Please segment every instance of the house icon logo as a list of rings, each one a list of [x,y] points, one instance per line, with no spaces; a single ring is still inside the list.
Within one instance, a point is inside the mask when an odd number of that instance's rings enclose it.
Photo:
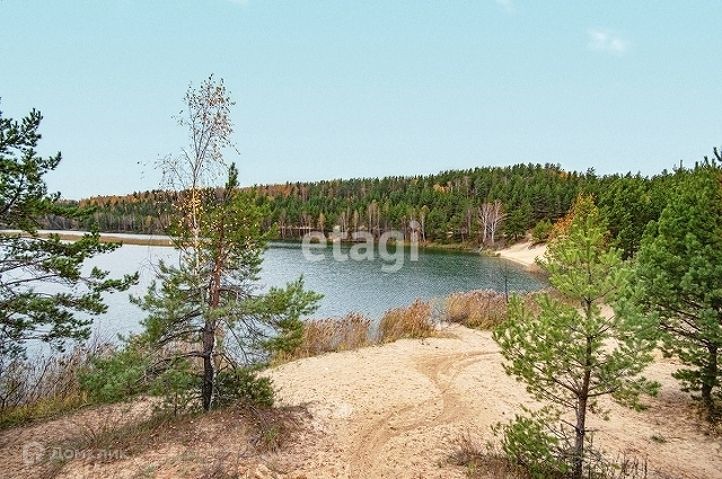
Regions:
[[[45,458],[45,447],[41,444],[37,442],[28,442],[23,445],[22,451],[22,455],[23,461],[25,465],[33,465],[43,461]]]

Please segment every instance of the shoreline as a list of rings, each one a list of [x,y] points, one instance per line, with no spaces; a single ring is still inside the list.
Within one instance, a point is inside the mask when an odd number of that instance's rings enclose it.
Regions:
[[[118,242],[129,245],[154,246],[172,247],[172,240],[168,235],[133,233],[99,232],[101,242]],[[419,249],[430,251],[478,254],[478,247],[465,243],[441,243],[429,242],[427,243],[419,243]],[[47,238],[51,235],[58,235],[61,240],[74,241],[90,231],[76,230],[53,230],[39,229],[36,234],[40,238]],[[300,239],[290,239],[272,238],[267,243],[294,244],[302,244]],[[18,230],[0,230],[0,235],[19,235],[27,238],[32,237],[25,232]],[[405,241],[400,244],[404,247],[409,247],[411,242]],[[358,243],[351,241],[344,241],[343,244],[353,245]]]
[[[168,247],[172,246],[172,241],[170,237],[165,235],[149,235],[126,233],[109,233],[99,232],[101,242],[106,243],[121,243],[129,245],[150,246],[161,246]],[[51,235],[58,235],[62,241],[75,241],[79,239],[90,231],[62,230],[39,230],[36,231],[37,237],[46,239]],[[29,238],[32,236],[23,231],[17,230],[0,230],[0,235],[18,235],[24,238]]]
[[[546,244],[533,245],[531,241],[524,241],[499,250],[493,250],[488,253],[468,243],[419,243],[419,249],[434,252],[447,252],[473,254],[487,254],[491,257],[496,257],[510,261],[531,271],[538,271],[539,269],[535,259],[543,257],[546,251]],[[128,245],[172,247],[172,239],[166,235],[100,232],[100,238],[102,242],[113,243],[122,243]],[[51,235],[58,235],[61,240],[71,241],[77,240],[89,231],[71,230],[37,230],[37,236],[41,238],[47,238]],[[23,237],[31,237],[26,233],[19,230],[0,230],[1,235],[19,235]],[[269,243],[301,244],[299,240],[273,239]],[[411,243],[404,241],[401,246],[409,247]],[[352,241],[347,244],[354,244]]]
[[[512,262],[525,268],[530,271],[537,272],[542,269],[536,263],[537,258],[543,258],[546,252],[546,244],[533,245],[532,241],[524,241],[500,250],[496,251],[498,257]]]

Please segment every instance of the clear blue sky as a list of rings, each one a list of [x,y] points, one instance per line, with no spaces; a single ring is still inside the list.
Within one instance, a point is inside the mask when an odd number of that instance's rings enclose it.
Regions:
[[[524,162],[557,162],[570,169],[654,173],[681,160],[692,163],[722,143],[722,1],[680,2],[476,0],[459,1],[141,0],[0,0],[0,95],[4,114],[18,117],[34,106],[45,113],[43,151],[62,150],[65,160],[48,184],[71,199],[94,194],[118,194],[157,187],[159,177],[145,164],[182,146],[185,137],[170,117],[180,109],[185,88],[212,73],[224,78],[237,104],[233,113],[240,157],[236,158],[244,184],[365,176],[429,173],[445,169]]]

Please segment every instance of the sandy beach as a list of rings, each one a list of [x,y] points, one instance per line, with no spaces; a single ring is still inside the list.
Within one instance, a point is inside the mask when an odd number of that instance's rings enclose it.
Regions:
[[[498,256],[523,266],[530,270],[537,270],[538,268],[536,261],[537,258],[542,258],[546,251],[546,244],[541,244],[533,245],[531,241],[524,241],[498,251]]]
[[[440,331],[440,337],[423,340],[403,340],[387,345],[308,358],[281,365],[266,372],[273,380],[282,405],[305,406],[311,414],[300,436],[277,454],[248,455],[247,432],[241,424],[221,415],[201,420],[194,435],[161,442],[151,449],[122,460],[91,464],[81,458],[66,464],[56,477],[141,477],[142,470],[152,469],[157,477],[196,477],[210,458],[232,457],[240,478],[465,478],[465,470],[449,462],[457,439],[467,433],[482,442],[493,439],[489,426],[513,417],[521,404],[532,405],[523,386],[504,373],[500,354],[489,332],[472,330],[459,326],[449,326]],[[660,359],[647,369],[648,376],[663,383],[659,397],[648,400],[649,409],[637,412],[605,400],[611,416],[607,422],[594,415],[591,423],[597,429],[594,442],[613,454],[623,454],[648,460],[652,478],[701,479],[722,478],[722,441],[706,433],[688,398],[670,375],[678,366],[673,361]],[[6,459],[6,477],[32,477],[33,469],[22,465],[22,441],[45,441],[75,432],[86,422],[97,421],[97,414],[80,412],[76,416],[0,434],[0,451]]]

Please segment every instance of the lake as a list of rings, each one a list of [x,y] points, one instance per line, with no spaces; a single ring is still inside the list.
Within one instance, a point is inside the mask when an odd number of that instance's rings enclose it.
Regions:
[[[427,300],[439,299],[451,293],[479,289],[494,289],[503,292],[506,275],[509,291],[531,291],[544,287],[543,281],[519,267],[504,260],[469,253],[423,250],[419,251],[417,261],[411,261],[409,249],[404,250],[403,266],[396,272],[382,272],[383,261],[377,253],[373,261],[335,261],[332,247],[314,249],[317,261],[307,261],[298,243],[273,243],[265,253],[261,278],[261,288],[280,286],[303,275],[308,288],[325,295],[314,318],[340,316],[350,312],[360,312],[376,320],[388,309],[409,304],[416,298]],[[135,295],[143,294],[154,275],[154,266],[161,259],[171,263],[177,261],[178,255],[171,247],[124,245],[116,251],[93,259],[92,264],[108,270],[115,276],[140,271],[140,282],[128,292]],[[94,329],[104,337],[136,331],[144,312],[128,301],[128,293],[116,293],[107,296],[109,312],[96,319]],[[341,253],[347,254],[350,247],[341,245]]]

